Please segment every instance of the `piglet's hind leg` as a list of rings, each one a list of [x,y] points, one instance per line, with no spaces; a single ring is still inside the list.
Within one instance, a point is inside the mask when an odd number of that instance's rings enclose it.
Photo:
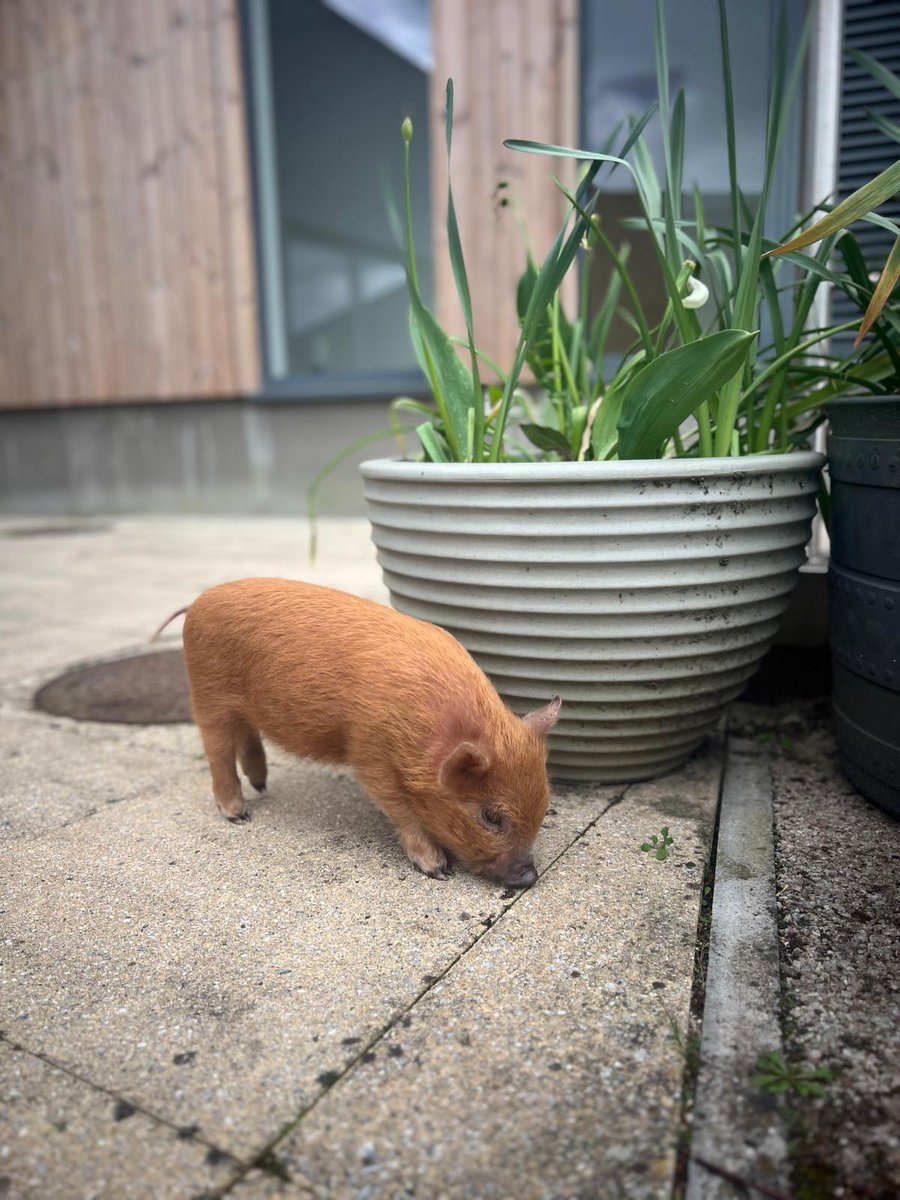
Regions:
[[[246,808],[235,764],[235,729],[233,721],[204,722],[198,718],[197,722],[201,735],[212,778],[213,795],[222,814],[231,821],[249,820],[250,815]]]
[[[241,769],[253,787],[260,793],[265,791],[267,779],[267,764],[265,750],[258,732],[243,721],[237,728],[236,736],[237,756]]]

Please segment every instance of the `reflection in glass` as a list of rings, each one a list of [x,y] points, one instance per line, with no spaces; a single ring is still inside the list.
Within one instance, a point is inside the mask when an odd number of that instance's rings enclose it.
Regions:
[[[386,185],[399,206],[403,156],[400,123],[409,114],[415,126],[413,165],[413,227],[424,294],[431,292],[427,98],[431,53],[429,0],[327,0],[269,0],[272,90],[286,349],[286,375],[367,375],[416,369],[407,331],[407,301],[402,256],[391,230],[385,198]]]
[[[694,210],[691,196],[695,184],[703,195],[705,220],[709,225],[730,224],[728,166],[718,19],[715,4],[699,0],[667,0],[666,9],[671,99],[683,87],[686,111],[683,212],[689,220]],[[583,135],[589,148],[600,148],[618,127],[617,142],[625,141],[628,117],[639,117],[657,97],[653,35],[654,1],[638,0],[627,6],[614,6],[605,0],[583,0]],[[741,186],[751,206],[759,196],[763,173],[770,52],[769,6],[729,0],[728,11],[737,130],[737,154]],[[630,242],[629,268],[651,323],[662,317],[665,301],[657,260],[645,234],[620,228],[622,219],[642,215],[630,175],[621,168],[604,183],[597,209],[614,243]],[[663,179],[662,139],[658,117],[648,125],[645,139],[659,175]],[[593,297],[604,295],[611,270],[604,255],[596,255],[590,284]],[[622,353],[633,341],[633,331],[623,322],[615,321],[607,347],[614,353]]]

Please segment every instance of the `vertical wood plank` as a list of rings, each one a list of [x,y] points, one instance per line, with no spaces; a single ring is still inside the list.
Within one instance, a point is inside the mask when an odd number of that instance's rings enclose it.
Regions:
[[[27,397],[48,392],[43,359],[40,353],[41,317],[39,296],[40,276],[39,256],[27,253],[36,239],[40,227],[38,206],[34,201],[34,141],[25,32],[25,0],[14,0],[9,9],[12,26],[11,39],[14,45],[15,73],[9,79],[10,124],[14,194],[15,225],[20,252],[20,268],[17,274],[22,280],[23,286],[19,299],[21,323],[21,351],[28,388]]]
[[[244,393],[259,390],[261,382],[255,267],[253,255],[253,221],[248,147],[243,105],[244,89],[237,15],[233,0],[209,0],[212,85],[222,216],[229,346],[233,386]]]
[[[88,50],[91,34],[88,8],[69,0],[61,17],[64,23],[59,81],[65,125],[67,186],[65,190],[68,222],[68,265],[69,293],[77,310],[79,349],[83,373],[76,386],[79,397],[88,398],[106,395],[105,358],[98,332],[102,321],[99,302],[100,281],[95,243],[94,190],[90,152],[90,74],[88,70]]]
[[[115,234],[108,183],[107,154],[104,119],[104,82],[107,62],[105,0],[87,0],[83,8],[84,40],[79,58],[78,71],[76,155],[80,164],[80,186],[76,186],[75,201],[81,215],[80,229],[82,262],[86,263],[84,304],[88,335],[92,344],[91,354],[96,364],[93,399],[104,400],[116,396],[119,364],[122,348],[119,323],[121,318],[114,301],[111,281],[112,248]],[[42,397],[37,392],[33,397],[34,403],[42,403]]]
[[[183,220],[183,189],[181,183],[181,159],[171,76],[168,4],[157,3],[146,6],[147,36],[152,58],[148,120],[152,133],[148,144],[155,148],[146,170],[155,172],[158,179],[161,228],[160,256],[162,305],[166,314],[166,356],[169,394],[175,396],[190,393],[190,298],[185,283],[181,239],[181,224]]]
[[[209,318],[209,369],[208,390],[215,395],[226,395],[230,390],[234,372],[230,356],[228,324],[225,312],[226,281],[222,194],[228,182],[219,176],[219,147],[212,74],[212,14],[205,0],[195,0],[191,41],[194,90],[194,115],[196,123],[194,153],[196,157],[199,189],[198,202],[203,219],[199,245],[200,272],[199,281],[204,297],[204,306]]]
[[[55,160],[54,223],[58,232],[59,259],[54,265],[58,273],[58,304],[62,311],[63,341],[63,373],[61,398],[67,388],[78,398],[91,397],[94,386],[91,367],[91,348],[93,341],[88,328],[83,300],[85,287],[90,285],[86,269],[86,248],[79,237],[77,183],[72,95],[72,68],[77,52],[79,32],[72,0],[51,4],[43,0],[48,55],[43,87],[51,129],[54,133],[52,151]]]
[[[142,272],[146,291],[146,312],[151,350],[150,373],[145,385],[148,395],[169,395],[177,393],[177,347],[180,314],[174,310],[178,295],[171,289],[166,251],[166,180],[164,169],[168,148],[164,142],[158,112],[158,95],[167,90],[161,42],[160,23],[163,8],[158,4],[138,5],[135,13],[133,83],[141,116],[138,141],[138,191],[144,247]]]
[[[110,352],[109,398],[129,398],[135,394],[135,364],[139,362],[142,348],[134,343],[137,320],[133,285],[139,278],[137,237],[139,233],[134,217],[135,190],[129,188],[128,170],[131,153],[130,97],[123,94],[125,85],[122,67],[127,2],[118,4],[110,0],[96,0],[93,8],[92,61],[91,68],[95,83],[94,118],[96,122],[98,187],[97,230],[104,243],[104,264],[108,294],[107,335],[104,341]]]
[[[568,145],[581,145],[581,133],[579,116],[581,108],[580,45],[580,17],[579,0],[557,0],[557,24],[559,43],[557,94],[558,100],[557,122],[560,129],[567,131]],[[576,274],[572,272],[564,285],[562,297],[571,314],[577,310],[579,289]],[[574,190],[577,183],[577,165],[574,160],[561,160],[560,177],[570,189]]]
[[[458,326],[460,315],[449,261],[446,228],[448,175],[444,139],[446,79],[453,76],[455,88],[455,117],[454,172],[456,177],[467,177],[469,168],[468,153],[471,142],[464,134],[470,100],[463,33],[465,21],[459,21],[453,0],[432,0],[432,17],[434,52],[434,65],[429,84],[432,275],[434,292],[433,305],[440,319],[448,328]],[[461,229],[471,232],[469,209],[471,190],[463,188],[456,211]],[[459,9],[467,10],[467,0],[456,0]],[[470,241],[466,236],[464,246]],[[416,152],[414,140],[412,152]]]
[[[18,15],[12,0],[0,0],[0,227],[7,232],[0,240],[0,379],[14,404],[24,403],[29,393],[23,338],[23,283],[16,243],[19,237],[18,164],[16,159],[20,142],[17,136],[17,119],[21,111],[21,77],[16,32]]]
[[[433,142],[432,171],[436,304],[437,316],[455,332],[460,322],[443,227],[446,187],[442,122],[444,81],[453,75],[457,96],[457,119],[454,137],[454,189],[463,246],[476,248],[467,257],[479,345],[503,366],[510,366],[519,331],[515,303],[517,282],[525,266],[526,254],[516,212],[523,214],[534,255],[540,263],[552,243],[565,212],[565,204],[552,181],[551,174],[574,178],[574,166],[516,154],[501,147],[504,139],[515,136],[573,145],[578,135],[578,0],[433,0],[435,64],[431,90]],[[501,178],[510,182],[508,206],[498,207],[495,188]],[[573,277],[563,294],[573,312],[576,289]]]
[[[176,227],[178,232],[177,287],[182,288],[187,301],[184,312],[187,335],[186,356],[180,388],[194,387],[199,392],[207,392],[211,378],[209,317],[204,307],[200,245],[203,216],[200,206],[199,164],[195,153],[196,127],[192,110],[193,82],[190,74],[192,58],[190,39],[194,13],[192,0],[169,0],[166,4],[166,60],[169,67],[168,83],[173,104],[174,126],[173,161],[177,175],[178,215]]]
[[[59,286],[60,250],[56,209],[58,202],[58,161],[47,110],[44,84],[46,79],[46,10],[39,1],[22,6],[21,47],[27,106],[27,132],[26,171],[31,199],[31,226],[36,235],[33,239],[33,273],[29,271],[30,283],[45,302],[38,306],[41,316],[34,315],[27,339],[30,363],[36,380],[43,393],[52,401],[58,400],[65,388],[63,314],[64,303]]]
[[[496,65],[496,12],[494,6],[475,0],[468,0],[467,32],[469,70],[462,81],[464,109],[469,118],[463,128],[461,142],[470,165],[467,172],[454,171],[454,199],[462,198],[467,225],[464,244],[471,248],[466,267],[485,262],[493,252],[495,241],[493,198],[496,181],[492,154],[496,106],[492,83]],[[496,322],[496,306],[501,297],[496,272],[492,270],[484,274],[479,288],[472,293],[476,335],[480,342],[482,329],[488,328]],[[464,324],[460,320],[459,333],[464,334]]]
[[[499,61],[496,66],[498,124],[502,125],[489,148],[496,175],[508,184],[503,196],[507,203],[497,208],[493,222],[494,244],[492,251],[496,257],[497,267],[495,277],[498,294],[495,309],[500,324],[495,334],[500,366],[508,367],[512,364],[519,333],[516,293],[517,282],[526,266],[529,247],[533,248],[532,209],[525,187],[525,173],[530,161],[503,148],[502,142],[505,137],[532,136],[524,131],[532,127],[527,112],[527,101],[530,89],[526,60],[527,32],[521,13],[513,0],[500,0],[496,5]]]
[[[139,135],[140,121],[139,102],[135,92],[135,53],[133,48],[135,9],[132,0],[117,3],[106,0],[103,15],[112,32],[108,47],[107,90],[105,100],[112,181],[112,216],[115,232],[112,242],[114,257],[112,281],[120,328],[120,369],[116,383],[117,392],[124,398],[137,399],[147,395],[147,382],[152,373],[152,348],[146,308],[147,240],[141,212]]]

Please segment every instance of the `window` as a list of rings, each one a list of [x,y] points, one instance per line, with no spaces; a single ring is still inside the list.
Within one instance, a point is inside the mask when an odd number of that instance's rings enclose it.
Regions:
[[[422,291],[428,297],[431,285],[429,197],[428,96],[431,51],[429,0],[248,0],[245,9],[266,373],[269,389],[343,394],[392,392],[420,378],[407,332],[407,296],[402,254],[391,227],[385,189],[389,189],[397,210],[401,207],[403,150],[399,126],[406,115],[413,119],[416,140],[413,161],[413,225]]]
[[[731,224],[719,23],[715,0],[667,0],[666,9],[671,100],[682,87],[685,93],[686,121],[683,209],[687,218],[693,214],[692,191],[695,183],[703,196],[706,225]],[[601,147],[621,122],[620,143],[626,135],[628,117],[639,117],[657,97],[652,0],[639,0],[628,6],[610,4],[607,0],[582,0],[582,101],[583,145]],[[732,0],[727,5],[734,94],[740,184],[749,203],[757,199],[762,185],[771,48],[777,5],[765,0],[758,5]],[[621,168],[606,182],[597,208],[614,243],[630,243],[629,267],[649,319],[659,320],[666,304],[657,261],[645,234],[619,226],[622,219],[641,215],[631,176]],[[769,204],[769,232],[777,236],[789,227],[797,204],[797,159],[788,142],[781,156],[786,169]],[[596,255],[592,273],[592,296],[604,295],[611,268],[604,255]],[[647,128],[646,141],[662,180],[662,145],[659,120],[655,118]],[[613,354],[622,353],[633,340],[633,332],[623,321],[613,325],[608,347]],[[794,7],[794,19],[802,18],[799,5]]]

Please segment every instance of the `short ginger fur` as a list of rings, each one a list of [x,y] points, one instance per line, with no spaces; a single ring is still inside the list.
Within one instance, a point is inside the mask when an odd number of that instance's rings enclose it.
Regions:
[[[247,579],[210,588],[188,608],[184,628],[184,651],[191,688],[192,708],[210,766],[214,796],[223,814],[234,821],[248,818],[235,761],[255,788],[264,790],[268,772],[261,734],[293,753],[325,762],[349,764],[373,799],[394,824],[409,859],[426,874],[443,879],[449,852],[475,870],[514,886],[528,886],[536,878],[531,850],[548,805],[545,734],[557,718],[559,698],[524,719],[512,714],[468,652],[445,630],[372,602],[320,586],[277,579]]]

